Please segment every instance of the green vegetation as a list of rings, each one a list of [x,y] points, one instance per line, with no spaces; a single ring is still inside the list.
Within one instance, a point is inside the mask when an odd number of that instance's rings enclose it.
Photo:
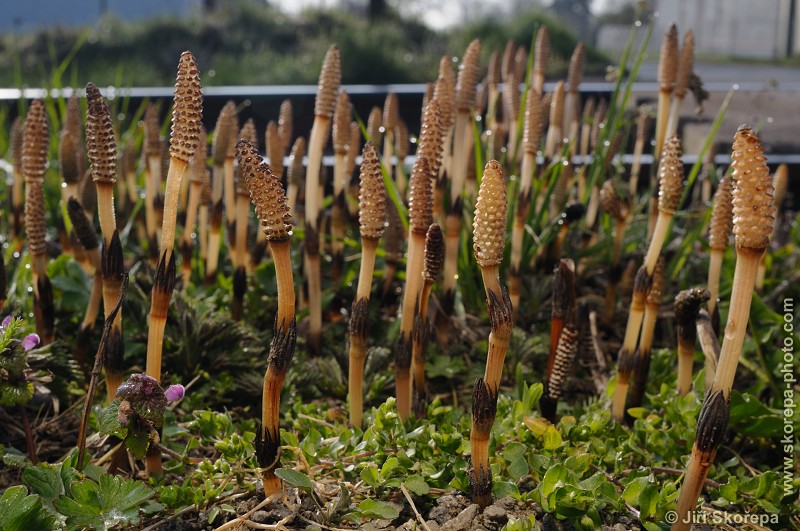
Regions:
[[[171,86],[174,58],[184,50],[190,49],[199,60],[205,85],[288,84],[315,84],[323,56],[331,42],[337,42],[346,61],[342,74],[344,83],[423,83],[435,78],[439,59],[444,54],[459,56],[469,40],[477,37],[485,40],[488,49],[501,50],[507,40],[512,39],[520,45],[529,46],[536,28],[546,22],[551,31],[554,55],[553,73],[564,72],[577,39],[550,18],[536,11],[524,13],[507,23],[490,20],[444,33],[433,32],[421,23],[390,12],[374,21],[342,11],[309,10],[294,18],[268,6],[236,1],[223,3],[212,16],[204,17],[197,15],[183,19],[161,19],[147,22],[125,23],[111,18],[90,29],[52,28],[25,35],[6,35],[0,38],[0,86],[50,86],[50,74],[66,58],[71,58],[64,78],[80,86],[91,80],[100,87],[119,84],[134,86]],[[589,55],[590,67],[597,71],[604,69],[608,60],[592,50]]]

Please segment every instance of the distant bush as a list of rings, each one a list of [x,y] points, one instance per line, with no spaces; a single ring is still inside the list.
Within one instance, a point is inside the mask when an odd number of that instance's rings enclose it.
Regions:
[[[161,18],[143,22],[124,22],[110,17],[92,29],[51,28],[24,35],[6,35],[0,39],[0,84],[7,86],[24,85],[33,86],[54,84],[49,74],[73,52],[62,83],[82,85],[91,80],[100,85],[121,84],[127,86],[170,85],[174,76],[174,58],[186,49],[192,49],[206,75],[203,83],[210,85],[267,84],[315,84],[324,52],[332,42],[340,45],[343,57],[343,82],[348,83],[398,83],[427,82],[435,78],[439,58],[444,54],[460,56],[470,40],[477,37],[483,41],[485,49],[502,49],[508,39],[528,48],[536,28],[545,22],[550,30],[554,57],[551,71],[563,71],[577,40],[561,25],[539,12],[533,11],[521,14],[510,21],[488,19],[443,33],[433,31],[420,22],[402,17],[391,11],[381,18],[371,20],[340,10],[308,10],[297,16],[289,16],[267,5],[244,2],[227,2],[211,16],[194,15],[184,18]],[[591,48],[588,55],[588,69],[604,67],[605,59]]]

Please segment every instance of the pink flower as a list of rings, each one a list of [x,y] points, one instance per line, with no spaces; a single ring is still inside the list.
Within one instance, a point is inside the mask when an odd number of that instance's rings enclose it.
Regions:
[[[26,336],[22,341],[22,345],[25,351],[32,349],[40,343],[40,338],[37,334],[33,333]]]
[[[7,315],[3,320],[1,325],[0,323],[0,329],[2,329],[9,325],[12,321],[13,318],[12,315]]]
[[[165,396],[168,401],[176,401],[182,399],[185,393],[185,390],[183,386],[179,384],[175,384],[168,387],[164,392]]]

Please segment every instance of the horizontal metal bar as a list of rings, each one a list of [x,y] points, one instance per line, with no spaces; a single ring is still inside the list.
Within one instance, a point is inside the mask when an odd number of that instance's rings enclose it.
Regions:
[[[308,97],[316,95],[318,85],[247,85],[243,86],[210,86],[202,88],[204,95],[209,97],[232,98],[267,97]],[[800,82],[771,83],[754,81],[741,83],[709,82],[704,84],[704,89],[710,92],[726,92],[732,87],[743,92],[767,90],[773,92],[800,92]],[[397,84],[375,85],[358,84],[354,85],[343,85],[342,89],[352,96],[367,95],[382,95],[391,92],[401,95],[405,94],[422,95],[426,91],[427,84]],[[100,90],[106,98],[113,99],[119,97],[146,98],[170,98],[173,94],[174,87],[104,87]],[[0,100],[16,100],[22,97],[26,99],[43,98],[48,95],[53,98],[71,96],[76,90],[72,88],[56,89],[32,88],[0,88]],[[581,84],[579,89],[584,93],[611,93],[614,87],[613,83],[588,81]],[[632,90],[636,93],[654,93],[658,91],[658,83],[646,81],[634,83]],[[545,83],[545,91],[552,91],[556,83]],[[77,89],[79,96],[84,94],[84,89]]]

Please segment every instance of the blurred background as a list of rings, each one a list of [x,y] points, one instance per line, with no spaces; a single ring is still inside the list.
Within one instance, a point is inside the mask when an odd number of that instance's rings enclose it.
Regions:
[[[711,96],[702,107],[686,104],[682,127],[688,151],[703,138],[726,92],[735,83],[738,88],[720,132],[720,139],[730,139],[739,123],[746,122],[763,130],[763,139],[772,153],[800,153],[800,105],[795,104],[800,93],[800,14],[796,0],[747,1],[741,0],[441,0],[437,2],[414,0],[140,0],[2,0],[3,15],[0,19],[0,87],[81,87],[91,80],[100,86],[131,87],[169,87],[174,81],[175,60],[183,49],[191,49],[199,62],[208,96],[207,116],[216,116],[216,109],[231,97],[249,105],[259,127],[275,116],[282,97],[293,97],[301,129],[312,117],[302,113],[313,105],[313,87],[264,90],[265,85],[315,85],[324,53],[332,42],[342,48],[343,82],[348,85],[377,85],[376,89],[351,90],[356,110],[364,119],[372,105],[381,105],[387,90],[397,91],[416,115],[405,117],[414,130],[424,83],[435,80],[440,56],[460,57],[470,39],[482,39],[484,67],[492,50],[501,52],[509,39],[529,49],[536,29],[542,24],[549,26],[554,55],[548,80],[564,78],[569,58],[579,39],[589,45],[584,91],[611,91],[614,67],[636,22],[654,20],[654,27],[632,105],[639,105],[655,99],[658,48],[668,24],[676,23],[681,35],[690,28],[695,32],[696,52],[695,71]],[[7,101],[19,97],[18,91],[1,91]],[[139,96],[166,96],[168,92],[139,92]],[[211,87],[241,87],[216,92]]]

